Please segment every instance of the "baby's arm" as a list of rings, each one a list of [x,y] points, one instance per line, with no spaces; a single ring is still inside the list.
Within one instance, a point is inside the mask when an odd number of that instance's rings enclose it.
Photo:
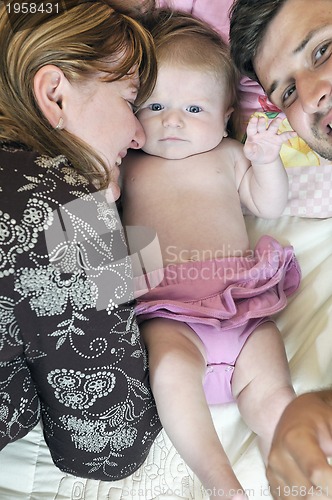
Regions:
[[[250,120],[247,129],[247,139],[243,149],[245,156],[251,163],[251,167],[245,172],[239,188],[240,197],[244,204],[256,215],[268,218],[278,217],[283,211],[286,205],[288,196],[288,177],[281,160],[280,155],[280,150],[283,143],[287,140],[295,136],[295,132],[285,132],[278,135],[278,129],[281,122],[280,118],[275,119],[266,127],[266,117],[261,117],[253,116]]]

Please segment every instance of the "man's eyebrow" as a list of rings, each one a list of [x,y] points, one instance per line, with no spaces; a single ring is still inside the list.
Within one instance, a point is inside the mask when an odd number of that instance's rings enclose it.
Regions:
[[[293,53],[294,55],[302,51],[314,36],[319,32],[330,26],[330,25],[326,23],[325,25],[321,25],[314,29],[310,31],[300,44],[293,50]]]
[[[270,100],[272,93],[275,91],[279,84],[279,80],[274,80],[271,85],[266,91],[267,96],[269,99]]]
[[[321,25],[317,28],[314,29],[310,31],[307,35],[301,42],[293,51],[292,54],[295,55],[303,51],[313,37],[319,32],[329,26],[328,24],[324,24],[326,25]],[[269,98],[279,85],[279,80],[274,80],[270,86],[266,93]]]
[[[313,30],[310,32],[308,34],[305,38],[293,51],[293,55],[295,55],[302,51],[307,45],[311,39],[315,34],[318,30],[316,29],[317,30]]]

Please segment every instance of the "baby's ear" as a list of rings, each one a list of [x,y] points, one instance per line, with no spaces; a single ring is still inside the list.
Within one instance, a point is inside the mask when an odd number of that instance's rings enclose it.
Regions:
[[[227,126],[229,120],[234,110],[234,107],[229,107],[225,114],[225,126]]]
[[[227,137],[228,135],[228,123],[232,114],[234,110],[234,108],[233,107],[229,107],[225,113],[224,122],[225,128],[224,132],[223,137]]]
[[[61,69],[53,65],[46,65],[38,70],[34,78],[33,85],[35,97],[39,107],[46,118],[53,127],[56,128],[61,120],[63,120],[62,105],[64,84],[68,81],[67,80]]]

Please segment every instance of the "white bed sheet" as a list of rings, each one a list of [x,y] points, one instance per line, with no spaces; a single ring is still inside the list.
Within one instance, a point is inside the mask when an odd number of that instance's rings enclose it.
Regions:
[[[332,385],[332,344],[331,340],[332,324],[332,219],[314,219],[283,216],[277,221],[267,221],[248,216],[247,221],[251,241],[255,243],[261,234],[270,234],[283,243],[293,245],[300,263],[303,277],[299,291],[291,298],[287,307],[276,318],[283,335],[295,388],[298,393]],[[135,474],[121,481],[105,482],[81,479],[63,473],[54,466],[42,436],[41,426],[38,426],[24,438],[7,446],[0,454],[0,500],[164,500],[187,499],[205,500],[209,497],[198,481],[176,452],[164,432],[159,435],[145,463]],[[243,422],[235,404],[210,407],[218,433],[238,476],[250,499],[271,499],[262,461],[259,454],[255,437]]]

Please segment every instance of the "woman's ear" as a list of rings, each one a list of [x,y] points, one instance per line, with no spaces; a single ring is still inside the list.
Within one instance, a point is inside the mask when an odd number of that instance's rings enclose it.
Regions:
[[[46,65],[39,69],[35,75],[33,83],[35,96],[38,104],[42,112],[53,128],[62,128],[63,124],[62,102],[63,94],[63,89],[67,80],[61,69],[53,65]]]

